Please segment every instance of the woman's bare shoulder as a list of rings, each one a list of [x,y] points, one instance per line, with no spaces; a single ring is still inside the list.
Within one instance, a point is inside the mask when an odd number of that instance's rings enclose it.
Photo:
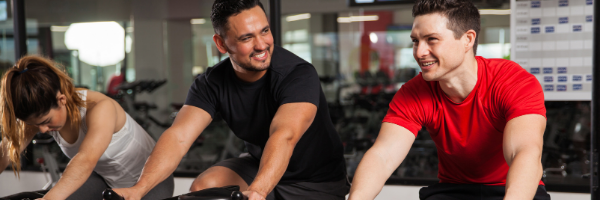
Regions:
[[[86,103],[89,102],[96,103],[104,100],[111,99],[111,98],[107,96],[102,93],[90,90],[85,90],[87,94],[86,99]]]

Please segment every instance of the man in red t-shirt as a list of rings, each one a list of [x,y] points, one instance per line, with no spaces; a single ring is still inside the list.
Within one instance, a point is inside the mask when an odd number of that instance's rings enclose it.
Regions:
[[[413,55],[421,67],[422,73],[406,83],[396,94],[385,117],[378,137],[372,148],[367,151],[356,171],[350,194],[350,200],[374,199],[388,178],[397,168],[406,156],[419,130],[424,126],[428,130],[436,144],[439,160],[439,175],[440,183],[420,189],[421,200],[455,199],[550,199],[541,181],[542,173],[541,157],[543,142],[543,135],[546,123],[543,91],[537,79],[514,62],[501,59],[485,59],[476,55],[477,38],[480,27],[480,17],[477,8],[468,0],[418,0],[413,7],[414,22],[411,37],[413,41]]]

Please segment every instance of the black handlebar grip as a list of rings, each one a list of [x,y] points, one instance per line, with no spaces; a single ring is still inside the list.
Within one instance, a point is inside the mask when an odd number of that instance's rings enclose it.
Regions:
[[[102,194],[104,199],[105,200],[125,200],[124,198],[119,195],[111,189],[105,189]]]
[[[241,193],[243,192],[238,191],[234,191],[233,193],[232,191],[231,198],[233,200],[247,200],[247,198]]]

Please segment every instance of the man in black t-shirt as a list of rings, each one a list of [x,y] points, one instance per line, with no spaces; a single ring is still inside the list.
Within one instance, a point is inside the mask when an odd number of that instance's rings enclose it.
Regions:
[[[321,88],[317,73],[313,66],[287,50],[273,45],[273,39],[267,18],[261,3],[257,0],[215,0],[211,17],[216,34],[212,37],[220,53],[229,53],[229,58],[208,69],[205,73],[197,77],[190,89],[184,106],[180,111],[172,127],[164,132],[151,155],[137,184],[131,188],[115,189],[117,193],[123,195],[128,199],[137,199],[175,170],[176,166],[194,141],[211,121],[216,113],[220,114],[234,133],[245,142],[249,155],[223,161],[201,173],[191,186],[192,191],[229,185],[239,185],[244,194],[251,199],[344,199],[349,190],[349,184],[346,178],[342,143],[333,126],[328,111],[327,103]]]

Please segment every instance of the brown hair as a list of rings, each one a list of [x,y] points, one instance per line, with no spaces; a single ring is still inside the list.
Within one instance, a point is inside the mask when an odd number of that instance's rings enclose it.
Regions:
[[[71,79],[59,65],[48,59],[38,56],[25,56],[18,61],[16,65],[6,71],[1,80],[0,99],[0,115],[2,122],[1,133],[2,143],[9,151],[4,153],[9,155],[13,171],[18,174],[20,170],[20,150],[26,141],[24,120],[30,117],[39,117],[47,114],[50,110],[58,107],[58,101],[56,96],[59,91],[66,96],[67,120],[70,120],[71,127],[78,132],[81,118],[79,111],[79,107],[83,107],[85,103],[77,93]]]
[[[476,37],[473,49],[474,55],[476,55],[480,28],[480,15],[478,10],[471,1],[467,0],[420,0],[415,3],[412,12],[413,17],[427,14],[438,13],[448,18],[447,28],[453,31],[455,39],[459,39],[463,34],[469,30],[474,30],[476,33]]]
[[[259,0],[217,0],[212,4],[211,20],[215,33],[219,35],[224,38],[226,37],[226,34],[229,17],[234,16],[239,14],[243,11],[251,9],[255,7],[255,6],[259,6],[264,12],[264,8],[262,4]]]

